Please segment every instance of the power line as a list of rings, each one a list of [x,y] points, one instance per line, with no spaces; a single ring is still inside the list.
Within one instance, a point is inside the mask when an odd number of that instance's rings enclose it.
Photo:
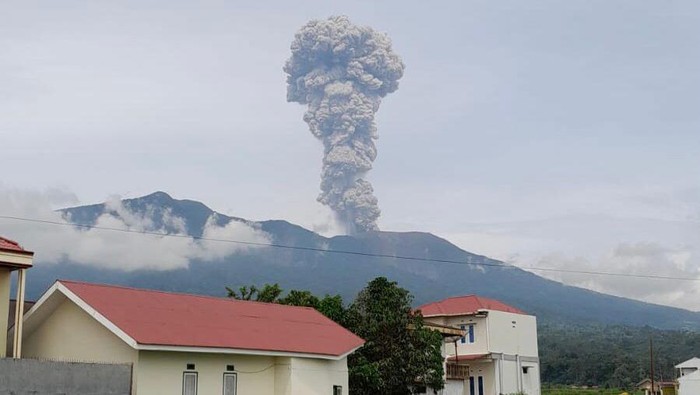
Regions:
[[[253,246],[306,251],[380,258],[462,265],[494,267],[510,269],[517,268],[538,271],[605,276],[624,277],[665,280],[690,281],[700,281],[700,278],[653,275],[585,270],[565,269],[534,267],[520,267],[503,263],[473,262],[431,258],[425,258],[396,255],[370,253],[354,251],[325,249],[321,248],[256,242],[228,239],[223,239],[158,232],[142,230],[115,228],[85,224],[72,223],[12,216],[0,215],[0,219],[69,227],[75,227],[89,229],[167,237],[182,238],[206,241],[228,243]]]

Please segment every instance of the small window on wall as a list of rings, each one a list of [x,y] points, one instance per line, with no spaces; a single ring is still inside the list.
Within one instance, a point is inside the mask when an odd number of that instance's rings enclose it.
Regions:
[[[336,385],[334,385],[333,388],[333,395],[341,395],[343,394],[342,390],[342,386]]]
[[[469,325],[468,330],[468,334],[469,342],[470,344],[475,342],[475,336],[474,329],[474,325]]]
[[[225,372],[223,378],[223,395],[237,395],[237,374],[235,373]]]
[[[183,395],[197,395],[197,388],[198,376],[197,372],[184,372],[183,375],[183,392],[182,390]]]

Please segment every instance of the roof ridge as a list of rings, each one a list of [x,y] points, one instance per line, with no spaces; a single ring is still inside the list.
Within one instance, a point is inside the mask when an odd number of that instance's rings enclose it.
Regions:
[[[288,305],[277,303],[248,300],[244,300],[227,297],[219,297],[215,296],[181,292],[159,290],[142,288],[130,286],[101,283],[95,283],[73,280],[56,279],[57,282],[101,287],[122,289],[136,291],[151,293],[156,293],[180,296],[187,296],[205,299],[211,299],[221,301],[240,302],[244,303],[279,306],[283,306],[291,308],[308,309],[318,312],[314,307]]]
[[[11,243],[9,244],[15,244],[13,245],[19,246],[19,243],[15,241],[2,236],[0,236],[0,239],[4,241]]]

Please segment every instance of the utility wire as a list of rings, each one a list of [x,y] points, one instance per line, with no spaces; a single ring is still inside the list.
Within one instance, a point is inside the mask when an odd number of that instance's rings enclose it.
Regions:
[[[230,243],[253,246],[295,250],[380,258],[439,263],[473,266],[480,266],[504,268],[510,269],[517,268],[537,271],[606,276],[685,281],[696,281],[700,282],[700,278],[694,277],[683,277],[613,272],[607,272],[587,270],[563,269],[535,267],[520,267],[503,263],[474,262],[443,259],[429,258],[384,254],[369,253],[354,251],[325,249],[321,248],[256,242],[228,239],[223,239],[158,232],[142,230],[115,228],[85,224],[72,223],[37,219],[14,216],[0,215],[1,219],[68,227],[73,227],[125,233],[131,233],[167,237],[182,238],[215,242]]]

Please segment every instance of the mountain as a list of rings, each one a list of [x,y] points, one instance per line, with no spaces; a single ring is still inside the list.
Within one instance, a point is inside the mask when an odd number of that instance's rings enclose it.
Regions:
[[[538,316],[540,322],[562,322],[592,324],[619,324],[641,326],[647,325],[663,329],[683,329],[700,330],[700,313],[612,296],[558,283],[492,259],[465,251],[446,240],[425,232],[372,232],[354,236],[325,237],[283,220],[275,220],[256,222],[216,213],[202,203],[189,200],[176,200],[161,191],[147,196],[122,201],[122,206],[131,212],[149,219],[155,229],[178,231],[167,218],[177,217],[189,236],[202,237],[207,222],[213,217],[221,227],[233,221],[249,224],[267,233],[274,245],[302,248],[280,248],[268,247],[248,249],[222,259],[211,261],[193,260],[188,267],[166,271],[150,270],[124,271],[68,262],[53,264],[37,264],[28,274],[28,296],[35,299],[57,278],[71,279],[212,295],[225,295],[225,286],[235,287],[253,284],[278,283],[285,289],[307,289],[319,294],[340,294],[348,301],[370,280],[378,276],[385,276],[397,281],[415,296],[415,305],[451,296],[474,293],[499,299]],[[61,210],[76,224],[93,224],[104,213],[119,214],[108,205],[98,204]],[[420,258],[431,261],[396,259],[395,256]],[[352,252],[350,254],[333,253],[329,250]],[[458,261],[466,264],[448,263],[444,261]]]

